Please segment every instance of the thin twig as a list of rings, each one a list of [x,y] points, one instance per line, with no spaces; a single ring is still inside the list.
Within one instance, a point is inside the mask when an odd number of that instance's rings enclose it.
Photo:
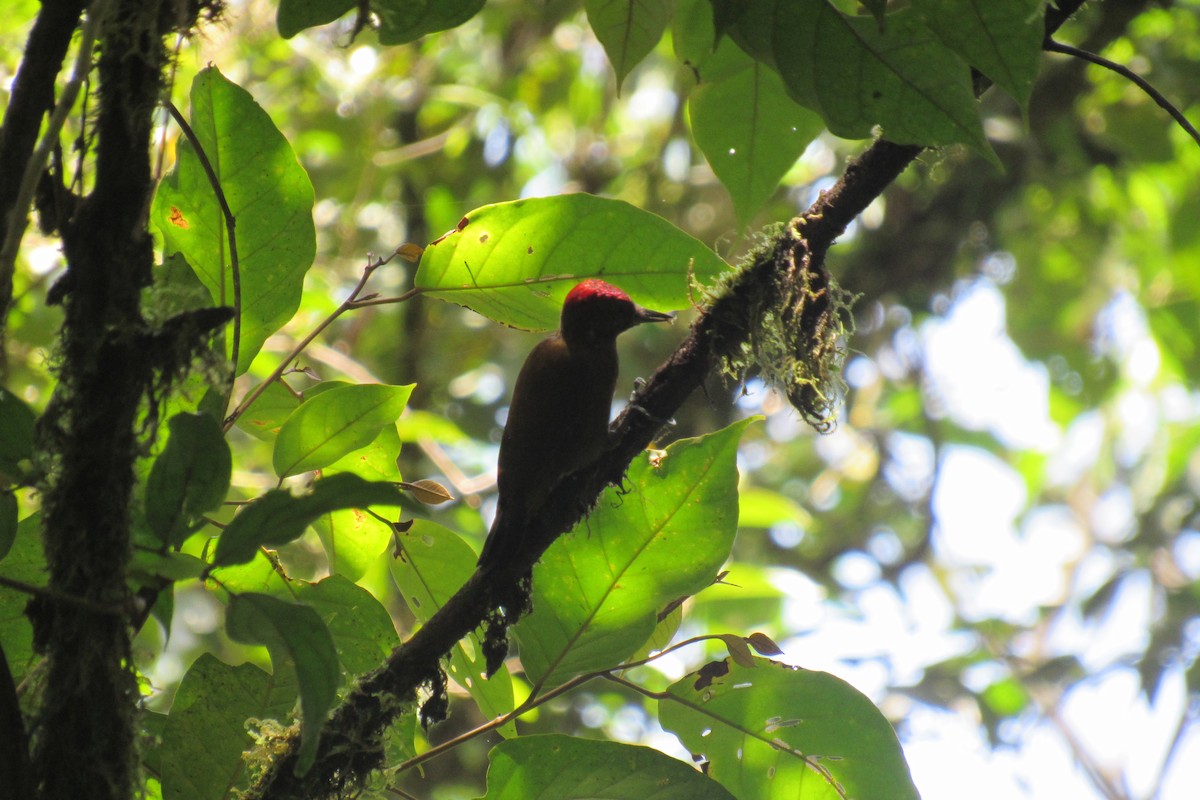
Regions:
[[[119,616],[124,612],[120,607],[102,605],[81,597],[65,594],[43,587],[38,586],[0,575],[0,585],[26,594],[53,602],[67,604],[99,614]]]
[[[1096,54],[1047,38],[1043,45],[1045,50],[1079,58],[1110,70],[1133,82],[1162,108],[1184,129],[1195,142],[1200,146],[1200,133],[1190,122],[1179,109],[1164,96],[1150,83],[1127,67]]]
[[[223,213],[230,250],[230,262],[233,290],[234,319],[232,349],[232,365],[229,389],[227,397],[232,394],[232,383],[237,374],[240,345],[242,313],[240,270],[236,238],[236,218],[232,212],[214,169],[194,131],[175,105],[168,99],[163,102],[166,108],[192,146],[202,166]],[[221,302],[224,302],[223,286]]]
[[[451,739],[403,762],[394,769],[396,773],[405,771],[421,764],[471,739],[502,726],[535,708],[583,684],[603,675],[603,671],[578,676],[541,695],[532,694],[520,705],[510,712]]]
[[[660,696],[616,676],[616,673],[642,666],[682,648],[707,640],[720,639],[719,635],[702,635],[682,641],[637,661],[624,663],[610,669],[600,670],[577,676],[543,694],[538,694],[538,683],[524,702],[510,712],[480,725],[438,745],[419,755],[402,762],[394,771],[401,772],[423,763],[469,740],[500,727],[553,699],[596,678],[604,678],[634,687],[647,696],[656,697]]]
[[[370,263],[365,267],[358,282],[347,298],[292,349],[271,374],[246,395],[224,421],[223,428],[227,432],[245,412],[262,394],[267,388],[281,377],[309,344],[345,312],[370,305],[378,304],[369,296],[359,300],[360,294],[374,271],[390,262],[395,254],[386,258]],[[420,293],[420,289],[413,289],[398,297],[386,299],[393,303],[402,302]]]
[[[88,8],[71,77],[64,87],[62,94],[51,115],[46,128],[33,154],[27,162],[21,178],[17,199],[10,213],[6,234],[0,253],[0,276],[13,274],[15,270],[15,261],[28,221],[29,208],[33,200],[39,178],[51,153],[58,142],[62,128],[74,105],[80,90],[91,70],[92,56],[103,0],[98,0]]]

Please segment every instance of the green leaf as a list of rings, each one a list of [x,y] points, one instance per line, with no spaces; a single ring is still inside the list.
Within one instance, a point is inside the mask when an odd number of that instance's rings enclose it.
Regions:
[[[589,800],[596,797],[611,800],[734,800],[726,789],[691,766],[649,747],[551,734],[524,736],[501,743],[491,750],[486,800],[525,800],[529,798],[554,798],[562,800]]]
[[[533,612],[517,625],[522,662],[529,677],[545,689],[583,673],[615,666],[642,646],[655,630],[659,610],[678,597],[694,594],[712,583],[730,551],[737,525],[737,444],[744,429],[753,419],[744,420],[713,434],[672,444],[655,467],[645,456],[633,462],[625,483],[632,491],[620,494],[611,489],[603,495],[596,509],[569,534],[557,540],[534,569]]]
[[[363,508],[374,505],[400,505],[404,494],[390,482],[369,482],[350,473],[341,473],[315,482],[311,492],[303,496],[295,496],[285,490],[272,490],[244,507],[218,538],[213,564],[217,567],[245,563],[253,559],[259,547],[285,544],[299,538],[311,522],[322,514],[341,508]]]
[[[168,420],[169,437],[163,451],[155,460],[146,485],[146,517],[151,529],[169,544],[178,545],[191,533],[194,520],[205,512],[217,507],[224,501],[229,488],[232,471],[232,457],[221,427],[216,420],[205,414],[179,413]]]
[[[236,424],[241,429],[258,439],[265,441],[274,441],[287,418],[302,404],[300,398],[281,381],[275,381],[265,389],[262,393],[239,418]]]
[[[690,93],[688,104],[693,135],[713,170],[731,195],[740,221],[746,224],[773,194],[782,178],[825,125],[820,117],[791,100],[778,74],[745,54],[730,41],[720,43],[716,56],[701,67],[701,84]],[[714,72],[719,76],[713,80],[705,80],[704,76]],[[721,62],[720,69],[713,69],[714,62]]]
[[[746,8],[746,4],[740,0],[709,0],[712,7],[711,20],[711,26],[715,33],[715,38],[718,42],[738,20]],[[676,16],[677,21],[685,15],[697,15],[703,12],[701,8],[682,10]]]
[[[426,411],[411,409],[398,421],[396,426],[400,441],[414,443],[426,438],[441,444],[462,444],[470,440],[468,435],[454,422],[441,415]]]
[[[882,125],[884,137],[896,143],[932,146],[966,142],[990,154],[983,132],[967,66],[909,11],[900,11],[887,15],[883,28],[871,17],[846,16],[824,0],[758,0],[775,4],[770,33],[774,61],[790,93],[801,103],[820,113],[832,133],[845,138],[867,138],[875,125]]]
[[[333,575],[317,583],[302,583],[297,594],[297,599],[311,606],[323,620],[331,635],[341,664],[351,676],[363,673],[378,666],[401,641],[386,608],[369,592],[341,575]]]
[[[160,768],[163,800],[226,800],[234,790],[247,788],[249,781],[242,753],[253,745],[255,739],[247,729],[247,721],[265,719],[288,720],[296,699],[295,685],[281,682],[258,667],[247,663],[236,667],[225,664],[210,653],[202,653],[184,675],[164,726],[156,756]]]
[[[370,443],[378,437],[383,426],[394,423],[403,411],[411,394],[413,385],[395,386],[380,384],[343,385],[321,393],[303,403],[285,422],[276,438],[273,459],[275,471],[281,478],[328,466],[344,456]]]
[[[913,7],[942,42],[1016,99],[1022,109],[1026,109],[1041,60],[1044,29],[1043,0],[965,0],[914,0]]]
[[[235,641],[266,646],[270,654],[274,671],[294,669],[299,690],[301,710],[301,745],[297,756],[296,773],[303,775],[315,760],[320,732],[335,698],[340,675],[338,654],[332,637],[323,620],[311,606],[290,603],[264,594],[247,593],[233,596],[228,607],[226,625],[229,636]]]
[[[331,510],[315,518],[311,524],[318,534],[328,559],[330,571],[343,576],[350,580],[357,580],[363,577],[372,565],[393,539],[394,532],[392,527],[359,508]],[[394,520],[400,516],[394,512],[395,506],[375,506],[372,510],[379,515]]]
[[[883,23],[886,11],[887,0],[859,0],[862,6],[869,11],[878,22]]]
[[[623,202],[580,193],[484,206],[467,214],[458,228],[425,249],[415,280],[416,287],[434,296],[463,305],[499,323],[519,328],[544,330],[556,328],[563,298],[582,279],[598,276],[622,287],[637,302],[660,311],[689,307],[689,275],[706,284],[728,266],[707,247],[662,218]]]
[[[24,612],[30,597],[23,592],[0,585],[0,640],[4,645],[4,657],[8,660],[9,669],[15,681],[20,682],[34,659],[32,642],[33,636],[32,627]],[[19,522],[9,551],[0,565],[0,574],[7,578],[33,585],[44,585],[46,580],[46,564],[41,541],[40,513],[36,513]]]
[[[293,316],[299,305],[304,277],[315,255],[315,230],[312,217],[313,187],[287,141],[251,95],[223,77],[214,67],[199,72],[191,87],[191,126],[214,170],[235,220],[241,291],[241,334],[237,372],[245,372],[265,340]],[[161,183],[152,206],[151,216],[164,238],[165,250],[182,252],[211,294],[215,305],[235,306],[233,274],[224,217],[212,187],[189,141],[180,139],[176,167]],[[227,352],[231,352],[233,324],[226,326]]]
[[[280,0],[276,22],[280,36],[288,40],[305,29],[326,24],[334,21],[357,6],[356,0]]]
[[[805,509],[793,500],[781,494],[763,488],[754,488],[741,491],[739,499],[740,503],[739,523],[742,528],[759,528],[766,529],[780,523],[791,523],[801,527],[807,527],[812,524],[812,517]]]
[[[414,41],[428,34],[457,27],[476,15],[483,6],[486,0],[374,0],[370,6],[380,19],[379,42],[385,45],[397,45]]]
[[[661,39],[673,10],[672,3],[665,0],[585,0],[584,5],[591,28],[605,50],[616,74],[618,89],[632,69],[650,53]]]
[[[709,760],[709,774],[738,797],[820,800],[851,797],[860,800],[917,800],[918,795],[892,726],[866,696],[835,676],[754,658],[754,668],[741,667],[729,659],[712,663],[672,685],[659,705],[659,718],[664,727],[676,734],[693,755]]]
[[[474,571],[477,555],[460,537],[442,526],[419,519],[408,532],[399,536],[400,556],[390,562],[392,573],[413,615],[422,623],[426,623],[464,583]],[[485,678],[485,662],[477,634],[473,632],[456,644],[450,655],[449,673],[456,682],[468,690],[484,715],[491,719],[514,709],[513,686],[507,669],[500,670],[489,679]]]
[[[334,510],[320,515],[312,523],[324,547],[331,571],[354,581],[362,577],[393,539],[393,528],[373,515],[357,508]],[[326,478],[342,472],[349,472],[369,480],[396,482],[402,477],[396,463],[401,445],[394,425],[385,425],[373,442],[346,455],[321,471]],[[378,505],[372,508],[374,513],[391,520],[399,520],[401,512],[400,507]]]
[[[0,488],[0,560],[3,560],[10,550],[15,540],[18,524],[18,506],[15,494]]]
[[[159,553],[142,549],[134,550],[130,563],[130,572],[135,577],[141,578],[145,577],[162,578],[173,581],[201,578],[209,566],[206,561],[190,554],[175,552]]]
[[[20,465],[21,461],[32,459],[36,416],[26,403],[5,388],[0,387],[0,482],[15,482],[24,470]]]

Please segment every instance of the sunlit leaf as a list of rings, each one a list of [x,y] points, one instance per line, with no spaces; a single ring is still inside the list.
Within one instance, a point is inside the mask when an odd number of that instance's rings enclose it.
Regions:
[[[236,222],[236,238],[239,261],[241,334],[237,372],[245,372],[267,337],[292,318],[299,305],[304,274],[312,264],[315,251],[315,231],[312,216],[314,196],[310,180],[284,136],[249,94],[212,67],[202,70],[193,81],[191,93],[191,126],[213,169]],[[180,251],[208,289],[215,305],[235,306],[234,278],[225,221],[212,185],[189,141],[180,139],[176,167],[160,184],[150,214],[163,237],[167,251]],[[233,323],[225,327],[227,353],[232,346]]]
[[[523,667],[534,681],[549,688],[581,673],[612,666],[638,650],[655,630],[659,610],[677,597],[695,593],[710,584],[730,552],[737,522],[737,473],[735,457],[740,434],[752,420],[746,419],[711,435],[673,443],[656,467],[645,458],[635,459],[626,479],[628,494],[604,493],[596,509],[569,534],[557,540],[534,569],[533,612],[517,626]]]
[[[693,10],[677,17],[676,51],[694,67],[699,83],[688,97],[689,117],[693,134],[705,157],[732,197],[739,218],[744,224],[760,209],[807,146],[825,127],[819,115],[792,102],[777,72],[748,56],[727,38],[712,51],[713,34],[707,15]]]
[[[734,800],[726,789],[691,766],[649,747],[556,735],[535,735],[503,742],[491,750],[486,800],[525,800],[532,797],[577,800],[600,797],[609,800]]]
[[[892,726],[867,697],[839,678],[822,672],[807,671],[755,657],[752,669],[726,661],[711,663],[674,684],[659,704],[660,721],[696,756],[708,759],[710,775],[739,797],[829,800],[851,797],[861,800],[915,800],[919,797]]]
[[[405,408],[413,387],[376,384],[344,385],[321,393],[303,403],[286,421],[276,437],[273,460],[276,473],[283,477],[328,466],[344,456],[376,439],[384,425],[395,422]]]
[[[237,427],[245,431],[256,438],[266,441],[273,441],[284,423],[301,403],[300,398],[279,380],[269,385],[242,415],[237,420]]]
[[[713,251],[660,217],[623,202],[581,193],[487,205],[467,214],[459,228],[427,247],[415,280],[417,287],[434,296],[463,305],[500,323],[526,329],[556,329],[563,298],[582,279],[598,276],[621,287],[637,302],[661,312],[689,307],[689,275],[705,283],[727,267]]]
[[[593,31],[605,50],[616,74],[618,87],[629,73],[655,46],[662,37],[673,10],[670,3],[663,0],[648,2],[641,0],[585,0],[584,5],[588,19]]]

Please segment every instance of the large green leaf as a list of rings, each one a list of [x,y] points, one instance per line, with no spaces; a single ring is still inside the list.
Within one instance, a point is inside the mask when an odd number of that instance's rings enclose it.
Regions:
[[[284,39],[291,38],[307,28],[326,24],[332,22],[357,6],[356,0],[280,0],[276,21],[278,31]]]
[[[727,266],[713,251],[662,218],[621,201],[579,193],[490,205],[468,212],[458,228],[426,248],[414,283],[427,293],[465,306],[504,325],[535,330],[556,328],[563,297],[582,279],[599,276],[623,288],[639,303],[661,311],[689,307],[689,275],[707,283]]]
[[[297,599],[312,607],[325,623],[332,637],[339,660],[350,675],[355,676],[378,666],[400,642],[396,629],[386,609],[370,592],[340,575],[332,575],[320,582],[300,584]]]
[[[915,0],[913,6],[929,27],[946,45],[1016,99],[1023,109],[1027,106],[1033,84],[1039,70],[1044,34],[1043,0]]]
[[[641,647],[655,629],[658,613],[669,601],[695,593],[711,584],[730,552],[737,524],[737,444],[749,418],[708,436],[675,442],[654,465],[647,457],[636,459],[625,481],[630,493],[605,492],[594,512],[548,550],[534,570],[533,612],[517,625],[522,663],[530,678],[545,688],[558,685],[576,675],[614,666]]]
[[[414,41],[428,34],[456,27],[475,16],[484,5],[485,0],[373,0],[370,7],[380,17],[379,42],[385,45],[397,45]]]
[[[286,419],[302,404],[299,397],[280,380],[269,385],[242,415],[237,420],[237,427],[258,439],[265,441],[274,441]]]
[[[663,0],[585,0],[584,5],[592,30],[604,48],[616,74],[618,88],[629,73],[659,42],[671,17],[673,3]]]
[[[968,66],[908,9],[886,15],[882,25],[874,17],[846,15],[827,0],[753,0],[750,11],[739,18],[737,42],[751,54],[777,68],[790,94],[802,104],[820,113],[830,131],[844,138],[867,138],[876,124],[882,126],[884,136],[894,142],[932,146],[966,142],[990,154],[974,96]]]
[[[399,536],[399,557],[391,561],[391,571],[413,615],[422,623],[427,622],[462,585],[474,570],[477,555],[461,538],[446,528],[427,521],[418,520],[408,532]],[[485,678],[485,661],[477,635],[473,632],[456,644],[450,655],[449,672],[456,682],[468,690],[485,716],[491,719],[514,709],[512,680],[507,669],[501,669],[489,679]]]
[[[312,217],[313,187],[287,141],[252,97],[213,68],[201,70],[191,85],[191,126],[215,173],[236,222],[236,240],[239,259],[241,330],[237,371],[246,371],[265,340],[291,318],[299,306],[303,279],[315,254],[315,231]],[[162,182],[152,205],[152,218],[164,237],[165,249],[182,253],[211,294],[215,305],[235,305],[234,284],[225,220],[213,188],[190,142],[180,139],[176,167]],[[232,324],[225,329],[227,348],[232,348]]]
[[[403,411],[414,386],[394,386],[379,384],[342,385],[320,393],[305,402],[289,416],[276,437],[273,458],[275,471],[281,478],[329,466],[346,455],[374,441],[384,426],[395,422]]]
[[[722,786],[691,766],[648,747],[613,742],[584,739],[561,735],[534,735],[503,742],[491,750],[486,800],[526,800],[530,798],[555,798],[559,800],[703,800],[733,800],[733,796]]]
[[[248,788],[248,774],[241,754],[253,745],[254,737],[247,727],[248,720],[276,719],[284,722],[290,718],[296,698],[295,683],[267,673],[253,664],[227,665],[209,653],[202,653],[184,675],[162,730],[161,743],[154,753],[159,765],[163,800],[226,800],[235,790]]]
[[[163,451],[155,460],[146,485],[146,518],[152,530],[166,542],[179,545],[191,531],[191,524],[199,515],[220,505],[228,492],[232,470],[232,456],[220,426],[212,417],[204,414],[179,413],[168,420],[169,437]]]
[[[265,594],[247,593],[233,596],[227,610],[226,629],[231,638],[239,642],[266,646],[270,654],[274,671],[294,670],[299,691],[301,710],[301,744],[298,752],[296,770],[302,775],[314,762],[320,733],[335,698],[340,675],[338,653],[331,635],[320,615],[310,606],[292,603]]]
[[[731,41],[724,38],[714,50],[711,22],[707,14],[683,12],[677,20],[675,43],[678,55],[692,66],[701,81],[687,98],[693,136],[718,177],[730,193],[740,221],[745,223],[760,209],[807,146],[825,127],[819,115],[796,104],[789,96],[778,74],[746,54]]]
[[[791,667],[757,657],[753,668],[740,666],[731,659],[710,664],[672,685],[658,706],[661,724],[677,735],[694,756],[708,759],[710,775],[740,798],[803,800],[915,800],[919,797],[892,726],[866,696],[834,675]]]
[[[260,546],[282,545],[298,538],[317,517],[334,510],[345,508],[363,508],[374,505],[400,505],[403,498],[401,490],[390,482],[369,482],[351,473],[341,473],[315,482],[312,491],[308,495],[296,496],[285,490],[272,490],[244,507],[219,536],[213,562],[216,567],[245,563],[252,559]]]

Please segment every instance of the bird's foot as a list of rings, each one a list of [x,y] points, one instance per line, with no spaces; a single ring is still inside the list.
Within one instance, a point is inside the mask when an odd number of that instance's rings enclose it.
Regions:
[[[646,380],[639,377],[634,379],[634,389],[629,398],[629,409],[644,416],[660,428],[667,427],[674,427],[677,423],[673,417],[662,418],[648,411],[640,401],[642,392],[646,385]]]

